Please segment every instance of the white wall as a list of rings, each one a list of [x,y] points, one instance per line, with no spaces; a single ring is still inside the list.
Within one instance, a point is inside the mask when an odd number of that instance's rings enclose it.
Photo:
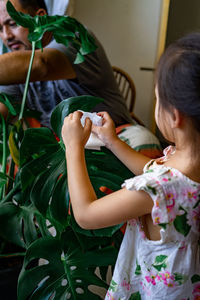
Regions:
[[[97,36],[104,46],[111,64],[121,67],[129,73],[134,80],[136,87],[136,103],[135,112],[145,123],[150,128],[152,127],[153,105],[153,73],[146,71],[140,71],[140,67],[154,67],[157,53],[157,45],[159,30],[161,5],[163,0],[75,0],[74,17],[78,19],[91,29]]]

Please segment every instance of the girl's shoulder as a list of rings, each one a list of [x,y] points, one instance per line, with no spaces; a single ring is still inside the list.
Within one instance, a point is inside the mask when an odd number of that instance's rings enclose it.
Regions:
[[[144,174],[152,173],[150,177],[154,177],[154,179],[156,175],[158,179],[160,177],[163,179],[160,183],[164,184],[175,183],[180,180],[180,183],[195,186],[199,188],[200,188],[200,183],[196,181],[193,180],[174,167],[167,165],[166,163],[174,154],[176,150],[177,149],[173,146],[168,146],[168,147],[164,149],[163,154],[165,154],[161,157],[150,161],[145,165],[143,170]],[[159,182],[157,179],[157,183]]]
[[[142,190],[148,193],[153,202],[152,214],[152,218],[154,225],[165,224],[166,228],[168,224],[182,222],[181,229],[186,235],[184,230],[189,227],[193,228],[193,231],[197,232],[200,225],[199,218],[196,219],[191,216],[198,216],[200,213],[200,184],[193,181],[178,170],[160,163],[161,161],[152,160],[146,166],[143,174],[127,180],[125,181],[124,185],[129,190],[135,190],[137,191]]]
[[[164,163],[169,160],[170,157],[174,154],[176,150],[175,147],[170,145],[171,146],[169,146],[163,150],[163,156],[159,158],[150,160],[144,167],[144,173],[148,171],[150,169],[155,168],[159,166],[164,166]],[[164,169],[163,167],[162,169]]]

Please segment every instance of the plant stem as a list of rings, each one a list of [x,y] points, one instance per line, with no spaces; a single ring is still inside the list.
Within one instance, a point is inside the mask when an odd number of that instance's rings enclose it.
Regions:
[[[32,52],[30,61],[27,75],[25,85],[24,94],[23,92],[23,97],[22,101],[21,108],[19,116],[19,120],[21,120],[23,117],[24,109],[27,95],[29,82],[30,78],[31,71],[34,57],[35,53],[35,47],[36,43],[34,40],[32,43]]]
[[[15,173],[14,175],[15,169],[15,164],[12,158],[11,160],[9,172],[9,176],[8,183],[7,191],[6,191],[7,193],[12,189],[14,181],[14,179]]]
[[[2,254],[2,256],[0,253],[0,258],[7,258],[12,257],[25,256],[25,252],[18,252],[20,253],[15,253],[9,254],[11,253],[6,254]]]
[[[3,140],[3,152],[2,163],[1,172],[5,174],[6,174],[6,165],[7,161],[6,156],[7,158],[6,143],[7,143],[6,138],[7,134],[5,121],[2,115],[3,114],[0,114],[2,123]],[[0,192],[0,199],[2,199],[4,191],[5,191],[5,185],[1,187]]]
[[[10,198],[11,197],[13,196],[16,191],[16,190],[20,188],[20,184],[22,183],[18,182],[13,188],[4,198],[1,202],[2,203],[3,203],[7,202]]]
[[[0,114],[2,123],[3,140],[3,151],[2,164],[1,173],[2,171],[5,175],[6,171],[6,161],[7,163],[6,156],[6,138],[7,134],[6,129],[5,121],[2,115],[3,114]]]

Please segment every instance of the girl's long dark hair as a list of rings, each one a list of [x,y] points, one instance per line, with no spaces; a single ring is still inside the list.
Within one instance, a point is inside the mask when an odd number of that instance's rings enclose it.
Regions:
[[[168,47],[161,57],[157,67],[155,80],[157,85],[160,103],[163,107],[168,108],[173,105],[176,108],[182,113],[191,119],[192,122],[196,129],[200,132],[200,33],[191,33],[172,44]]]

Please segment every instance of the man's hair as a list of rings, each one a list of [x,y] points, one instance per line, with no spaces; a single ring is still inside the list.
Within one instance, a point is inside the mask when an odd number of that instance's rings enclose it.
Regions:
[[[42,8],[46,10],[47,12],[47,8],[44,0],[18,0],[22,8],[24,8],[29,14],[33,15],[38,9]]]

